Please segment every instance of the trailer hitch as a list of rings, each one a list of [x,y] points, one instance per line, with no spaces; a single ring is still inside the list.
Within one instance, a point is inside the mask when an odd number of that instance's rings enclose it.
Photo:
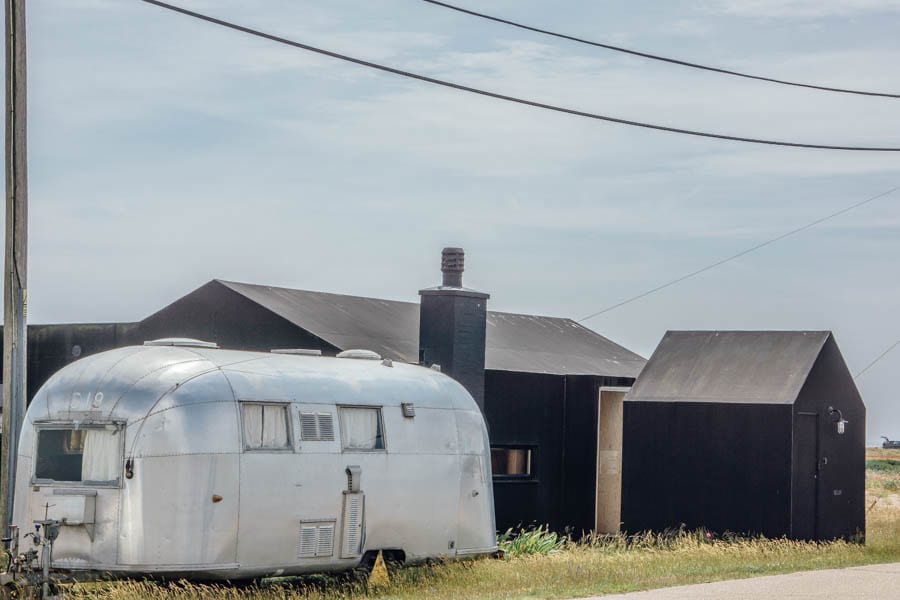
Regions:
[[[53,545],[59,534],[61,521],[50,519],[34,521],[35,531],[25,534],[24,538],[31,538],[34,547],[24,552],[19,552],[18,543],[18,528],[14,526],[11,529],[12,537],[3,538],[3,552],[6,558],[6,567],[0,575],[0,598],[31,598],[38,597],[42,600],[50,600],[58,597],[53,593],[56,589],[50,574]]]

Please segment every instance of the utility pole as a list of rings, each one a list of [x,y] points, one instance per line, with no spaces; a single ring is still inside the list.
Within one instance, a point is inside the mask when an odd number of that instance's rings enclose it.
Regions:
[[[5,0],[6,37],[6,210],[4,292],[2,442],[0,461],[0,530],[7,536],[12,513],[18,442],[26,408],[27,316],[27,165],[26,138],[26,39],[25,0]]]

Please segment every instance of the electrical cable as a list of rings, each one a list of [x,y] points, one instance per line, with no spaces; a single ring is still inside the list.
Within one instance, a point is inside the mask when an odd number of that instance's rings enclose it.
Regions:
[[[858,379],[871,368],[880,361],[899,345],[900,345],[900,340],[897,340],[894,344],[889,347],[854,376],[854,379]]]
[[[502,94],[443,80],[364,60],[266,33],[157,0],[138,0],[159,7],[217,25],[258,37],[365,67],[444,87],[505,101],[571,115],[648,129],[699,137],[758,144],[811,149],[886,152],[900,152],[900,147],[879,147],[832,145],[792,142],[753,138],[713,133],[672,127],[597,114]]]
[[[826,221],[900,190],[900,185],[891,189],[853,204],[800,227],[789,231],[730,256],[699,269],[669,281],[644,292],[631,297],[577,320],[578,323],[582,323],[590,319],[626,305],[669,287],[763,248],[791,236],[811,228]]]
[[[755,75],[733,70],[705,65],[688,61],[649,53],[585,39],[528,25],[518,22],[486,14],[437,0],[420,0],[426,3],[517,28],[579,43],[653,60],[669,63],[692,68],[749,79],[791,86],[830,92],[900,99],[900,94],[868,91],[809,84]]]

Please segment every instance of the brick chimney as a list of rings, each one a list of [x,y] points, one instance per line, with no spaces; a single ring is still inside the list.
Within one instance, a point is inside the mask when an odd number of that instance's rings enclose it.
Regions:
[[[487,302],[490,295],[462,287],[462,277],[464,269],[464,252],[462,248],[444,248],[441,261],[442,285],[420,290],[419,361],[426,365],[440,365],[441,371],[455,379],[466,388],[483,411],[484,403],[484,380]]]

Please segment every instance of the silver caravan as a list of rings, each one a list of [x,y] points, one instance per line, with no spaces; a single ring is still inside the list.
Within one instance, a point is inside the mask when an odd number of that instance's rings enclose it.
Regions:
[[[92,355],[63,368],[40,389],[28,409],[20,439],[13,522],[19,552],[32,547],[36,521],[58,520],[58,535],[52,549],[52,569],[120,574],[235,579],[345,569],[357,566],[370,551],[385,550],[406,561],[484,554],[496,551],[489,445],[481,411],[462,386],[436,370],[384,360],[369,351],[351,351],[336,358],[290,353],[263,353],[221,350],[210,344],[185,340],[162,340]]]

